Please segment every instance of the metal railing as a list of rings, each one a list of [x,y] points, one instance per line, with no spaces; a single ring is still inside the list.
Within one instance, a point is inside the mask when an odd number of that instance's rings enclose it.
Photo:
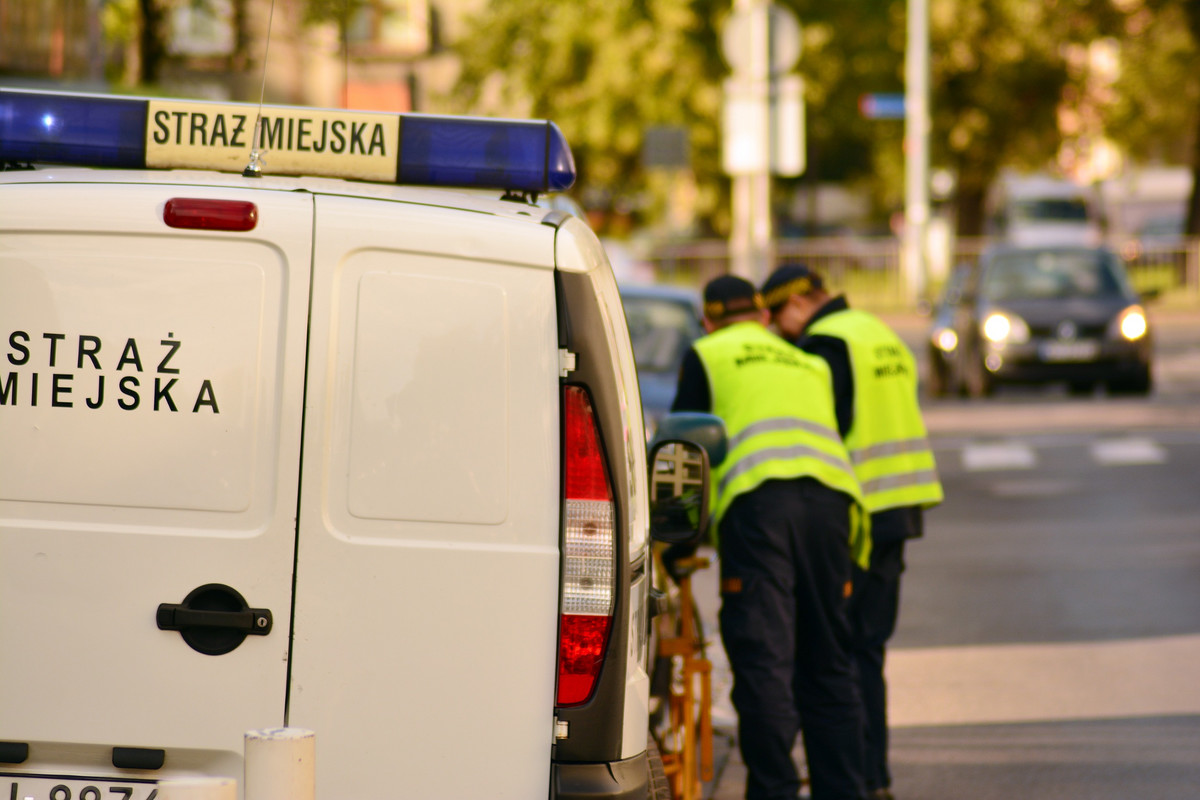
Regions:
[[[902,245],[896,237],[833,237],[829,238],[780,239],[775,242],[775,263],[802,261],[821,274],[835,291],[847,293],[860,307],[878,310],[907,310],[938,295],[946,274],[931,274],[926,297],[914,297],[901,267]],[[1152,291],[1181,304],[1200,304],[1200,236],[1171,243],[1151,243],[1130,239],[1112,240],[1108,244],[1124,258],[1132,285],[1141,293]],[[731,259],[727,241],[718,239],[656,244],[646,256],[659,282],[697,287],[730,270]],[[982,237],[956,239],[949,253],[942,253],[940,261],[947,266],[965,262],[974,263],[994,240]]]

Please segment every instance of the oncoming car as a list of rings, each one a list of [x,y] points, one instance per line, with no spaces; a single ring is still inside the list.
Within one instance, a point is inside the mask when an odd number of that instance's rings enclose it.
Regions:
[[[679,372],[683,357],[694,341],[704,334],[697,291],[679,287],[656,285],[622,285],[620,291],[637,368],[647,435],[653,437],[658,422],[669,410],[674,398]]]
[[[952,324],[940,330],[933,344],[941,349],[947,368],[947,387],[976,397],[990,394],[998,384],[1064,382],[1073,393],[1086,393],[1101,383],[1114,393],[1148,394],[1152,387],[1152,336],[1143,302],[1130,285],[1122,260],[1106,247],[1050,247],[1022,248],[1002,246],[986,251],[954,301]]]
[[[571,186],[575,163],[561,131],[546,120],[506,120],[0,89],[0,676],[0,789],[10,798],[151,800],[159,782],[208,777],[241,780],[252,773],[248,731],[309,730],[316,738],[315,795],[326,799],[517,798],[637,800],[662,797],[661,760],[649,732],[649,633],[656,502],[647,491],[655,455],[643,434],[636,369],[615,278],[599,240],[583,221],[534,199]],[[668,521],[675,536],[690,534],[686,517]]]

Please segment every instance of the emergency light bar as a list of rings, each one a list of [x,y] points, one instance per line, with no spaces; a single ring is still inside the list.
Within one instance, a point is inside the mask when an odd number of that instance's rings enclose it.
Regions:
[[[244,172],[256,143],[264,174],[336,177],[391,183],[538,192],[564,191],[575,182],[573,154],[559,128],[551,121],[387,113],[263,105],[252,104],[142,98],[0,89],[0,163],[41,162],[120,168],[178,168]]]

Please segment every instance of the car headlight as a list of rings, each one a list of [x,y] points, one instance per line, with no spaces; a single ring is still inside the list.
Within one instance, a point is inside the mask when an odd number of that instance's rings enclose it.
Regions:
[[[953,329],[947,328],[939,328],[933,333],[932,340],[935,347],[944,352],[950,353],[956,349],[958,342],[958,338],[956,333]]]
[[[1018,316],[1002,312],[992,312],[986,317],[981,325],[981,333],[988,340],[995,343],[1011,343],[1018,344],[1028,341],[1030,334],[1027,324]]]
[[[1117,318],[1117,329],[1121,337],[1128,341],[1135,341],[1145,336],[1148,330],[1148,323],[1144,311],[1140,306],[1134,305],[1125,309]]]

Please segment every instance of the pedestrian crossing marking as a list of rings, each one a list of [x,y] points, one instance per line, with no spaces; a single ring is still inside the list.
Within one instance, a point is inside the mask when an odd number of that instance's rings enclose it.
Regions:
[[[1200,686],[1194,679],[1195,665],[1200,658],[1200,635],[1185,635],[1097,642],[977,645],[909,649],[889,648],[887,663],[889,721],[893,726],[970,725],[1200,714]]]
[[[1152,440],[1144,437],[1127,437],[1125,438],[1099,441],[1092,444],[1091,449],[1092,457],[1099,463],[1103,465],[1148,464],[1160,464],[1167,461],[1166,450]]]
[[[969,472],[1016,470],[1028,470],[1039,466],[1038,450],[1048,447],[1057,448],[1079,442],[1037,441],[1033,443],[1015,440],[1007,442],[976,442],[968,441],[960,445],[961,464],[963,469]],[[1087,442],[1087,448],[1092,461],[1101,466],[1120,466],[1165,464],[1169,460],[1167,448],[1152,438],[1141,435],[1098,439]]]
[[[1027,444],[1015,443],[985,444],[970,444],[962,450],[962,467],[969,471],[1026,469],[1036,466],[1037,460],[1035,452]]]
[[[992,494],[999,497],[1017,498],[1034,497],[1051,497],[1064,495],[1079,489],[1080,485],[1077,481],[1067,480],[1051,480],[1038,478],[1023,480],[996,481],[991,488]]]

